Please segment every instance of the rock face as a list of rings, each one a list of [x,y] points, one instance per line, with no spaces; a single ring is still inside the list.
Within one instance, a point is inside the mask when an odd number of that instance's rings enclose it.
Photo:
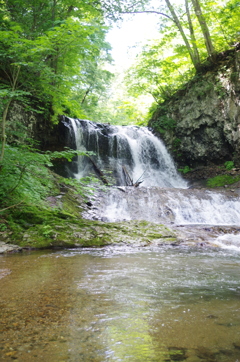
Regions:
[[[149,126],[159,133],[178,164],[187,165],[194,167],[201,165],[208,165],[212,163],[220,163],[234,159],[235,163],[240,164],[239,154],[240,149],[240,47],[239,45],[235,49],[219,54],[215,65],[206,71],[205,74],[197,75],[184,88],[175,93],[170,100],[166,101],[159,106],[149,123]]]
[[[31,110],[27,110],[22,104],[15,102],[12,103],[8,114],[7,123],[7,139],[9,144],[15,143],[17,140],[17,143],[22,141],[22,139],[25,140],[26,136],[35,140],[38,141],[38,146],[43,150],[58,151],[62,151],[67,144],[71,144],[71,140],[69,140],[69,131],[68,133],[69,124],[64,121],[65,117],[61,117],[58,124],[51,124],[48,116],[43,114],[39,114]]]

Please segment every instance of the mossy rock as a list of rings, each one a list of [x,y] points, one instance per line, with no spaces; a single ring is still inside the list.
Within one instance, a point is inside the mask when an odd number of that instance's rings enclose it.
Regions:
[[[141,245],[143,246],[153,244],[161,245],[176,244],[177,242],[175,233],[171,230],[163,225],[159,225],[146,222],[133,221],[118,223],[106,223],[98,221],[94,221],[79,219],[67,220],[56,218],[47,224],[40,224],[30,227],[22,233],[21,239],[16,242],[20,247],[37,248],[68,247],[86,247],[103,246],[112,244]]]
[[[103,246],[111,244],[139,245],[142,246],[153,244],[160,245],[177,244],[176,237],[174,232],[165,226],[148,222],[144,220],[138,221],[128,221],[116,223],[108,223],[83,219],[81,214],[84,209],[86,201],[83,197],[77,194],[73,187],[66,187],[64,191],[59,189],[59,194],[48,197],[48,202],[44,205],[25,205],[23,202],[18,208],[12,209],[8,215],[7,221],[9,230],[8,237],[9,242],[27,248],[77,247],[86,247]]]

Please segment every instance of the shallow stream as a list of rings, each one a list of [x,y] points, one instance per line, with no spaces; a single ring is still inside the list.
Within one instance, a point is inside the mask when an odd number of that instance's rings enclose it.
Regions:
[[[115,247],[90,249],[34,252],[4,256],[0,256],[0,312],[1,318],[0,361],[49,361],[54,362],[69,361],[104,362],[121,361],[142,362],[183,361],[192,362],[215,361],[219,362],[240,361],[240,282],[239,277],[240,253],[232,250],[176,247],[147,248]]]

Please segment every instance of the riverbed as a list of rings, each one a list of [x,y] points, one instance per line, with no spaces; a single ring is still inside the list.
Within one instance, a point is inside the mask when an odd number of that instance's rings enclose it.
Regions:
[[[176,361],[199,362],[208,361],[227,362],[240,360],[240,282],[239,278],[240,256],[239,251],[216,248],[177,247],[141,247],[109,246],[101,248],[87,249],[25,252],[0,257],[0,312],[1,316],[0,361],[48,361],[55,362],[68,361],[101,362],[108,361],[155,362]]]

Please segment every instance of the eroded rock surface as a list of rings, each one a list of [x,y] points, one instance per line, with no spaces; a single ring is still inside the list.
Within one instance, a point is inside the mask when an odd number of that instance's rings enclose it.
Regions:
[[[211,69],[203,75],[198,75],[181,90],[176,93],[170,100],[160,105],[149,124],[156,132],[160,132],[161,136],[179,164],[186,164],[194,167],[214,163],[220,163],[232,159],[234,153],[235,162],[240,163],[238,153],[240,149],[240,53],[239,45],[237,48],[219,55],[218,60],[213,69]],[[163,120],[176,123],[176,127],[169,129],[162,129]]]

